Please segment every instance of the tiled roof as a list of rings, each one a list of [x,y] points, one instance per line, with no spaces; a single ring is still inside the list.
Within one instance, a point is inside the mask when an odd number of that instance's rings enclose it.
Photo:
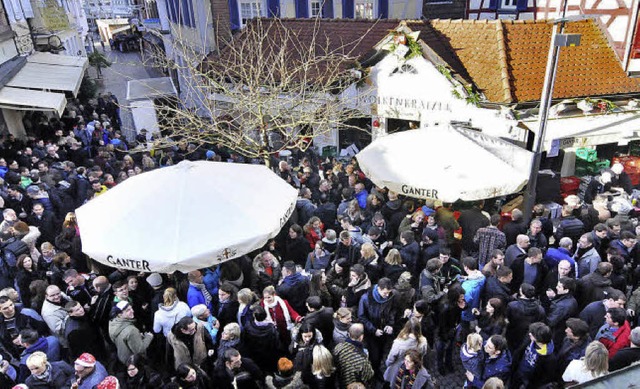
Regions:
[[[221,49],[220,58],[213,52],[208,58],[210,65],[242,62],[233,56],[242,55],[252,55],[261,54],[250,50],[237,49],[252,31],[259,31],[261,36],[265,37],[263,44],[259,45],[263,58],[269,58],[280,51],[285,41],[288,46],[289,67],[294,68],[297,61],[312,49],[321,56],[329,53],[336,58],[335,62],[344,67],[347,62],[339,57],[361,60],[374,53],[374,46],[399,25],[399,20],[335,19],[256,19],[249,22],[245,28],[237,33],[231,43],[234,47],[228,46]],[[320,65],[314,75],[322,79],[323,69]]]
[[[411,22],[408,27],[415,31],[421,30],[420,38],[429,45],[461,76],[476,85],[490,102],[501,103],[530,102],[540,100],[552,30],[552,25],[545,21],[432,20],[423,22]],[[577,47],[566,47],[561,49],[553,97],[557,99],[591,96],[608,96],[618,94],[640,92],[640,81],[627,76],[602,30],[592,19],[568,23],[565,33],[581,33],[581,45]]]

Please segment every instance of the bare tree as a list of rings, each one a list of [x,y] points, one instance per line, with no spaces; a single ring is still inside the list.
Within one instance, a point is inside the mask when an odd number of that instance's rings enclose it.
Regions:
[[[181,101],[193,102],[189,105],[182,103],[161,110],[159,120],[163,122],[164,142],[181,141],[199,145],[209,143],[229,148],[248,158],[263,160],[268,166],[271,155],[286,149],[307,149],[312,139],[325,134],[334,129],[344,129],[350,127],[346,122],[350,119],[363,116],[357,109],[356,94],[343,94],[344,90],[358,81],[361,77],[359,53],[373,49],[363,46],[363,40],[376,24],[367,25],[357,40],[346,42],[337,34],[330,35],[323,26],[331,22],[314,19],[294,23],[273,19],[257,19],[249,22],[244,29],[220,45],[220,49],[204,58],[200,51],[176,37],[174,47],[181,52],[184,61],[164,61],[163,66],[178,71],[191,80],[181,84]]]

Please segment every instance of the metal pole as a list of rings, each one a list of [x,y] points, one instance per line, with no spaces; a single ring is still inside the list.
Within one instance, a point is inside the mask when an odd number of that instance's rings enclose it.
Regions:
[[[532,211],[536,198],[536,191],[538,172],[540,167],[544,143],[545,132],[548,119],[548,113],[551,103],[557,69],[557,65],[560,46],[556,44],[556,37],[558,33],[558,25],[554,23],[553,27],[547,65],[546,70],[541,99],[541,105],[539,115],[539,125],[532,162],[525,199],[525,208],[524,215],[527,221],[531,219]],[[563,33],[565,21],[560,22],[560,33]]]

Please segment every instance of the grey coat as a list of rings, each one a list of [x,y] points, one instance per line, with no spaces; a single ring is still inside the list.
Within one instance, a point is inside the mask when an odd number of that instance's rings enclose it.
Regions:
[[[427,350],[426,340],[421,344],[412,336],[405,339],[394,339],[392,346],[385,363],[387,367],[384,373],[383,377],[386,382],[392,383],[396,376],[401,365],[404,361],[404,353],[410,349],[418,349],[423,356]],[[414,387],[418,388],[421,386],[416,386]]]

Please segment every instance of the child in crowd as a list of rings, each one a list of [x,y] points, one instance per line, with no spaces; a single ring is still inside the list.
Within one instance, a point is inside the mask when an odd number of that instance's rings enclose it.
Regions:
[[[477,377],[482,376],[484,360],[484,356],[481,351],[483,346],[483,339],[481,335],[477,333],[472,333],[467,336],[466,344],[463,345],[460,350],[460,355],[464,369]],[[470,383],[466,380],[465,381],[464,387],[470,387]]]

